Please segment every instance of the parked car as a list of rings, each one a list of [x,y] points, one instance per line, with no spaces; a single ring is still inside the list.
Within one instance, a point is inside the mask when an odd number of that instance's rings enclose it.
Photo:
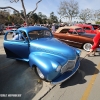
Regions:
[[[7,31],[9,33],[12,34],[16,31],[18,30],[16,29],[13,29],[9,30],[4,30],[4,36]]]
[[[86,24],[75,24],[75,26],[77,26],[82,27],[85,31],[86,33],[95,34],[96,34],[96,31],[92,25]]]
[[[74,48],[62,42],[57,39],[54,38],[51,32],[48,28],[44,27],[36,26],[28,26],[30,27],[25,27],[19,28],[16,32],[18,36],[19,33],[22,37],[22,39],[18,40],[13,40],[11,34],[10,35],[7,31],[4,37],[4,47],[6,54],[7,58],[13,58],[11,59],[21,60],[29,62],[30,67],[32,68],[34,67],[36,71],[36,72],[41,79],[49,81],[53,84],[61,83],[62,82],[66,80],[72,76],[78,69],[80,65],[80,59],[79,61],[81,51],[76,48]]]
[[[14,26],[7,26],[6,28],[7,32],[9,30],[13,30],[18,29]]]
[[[17,30],[16,26],[5,26],[5,30],[3,31],[5,35],[6,32],[8,32],[12,34],[12,31],[16,31]]]
[[[53,35],[54,35],[54,37],[68,44],[69,45],[74,46],[80,48],[82,48],[86,51],[90,51],[91,46],[92,48],[93,42],[93,36],[94,38],[95,34],[89,34],[84,32],[86,31],[82,30],[84,29],[78,26],[64,26],[66,27],[61,27],[57,30],[56,31]]]
[[[94,30],[98,29],[100,26],[100,25],[92,24],[91,25],[93,26]]]

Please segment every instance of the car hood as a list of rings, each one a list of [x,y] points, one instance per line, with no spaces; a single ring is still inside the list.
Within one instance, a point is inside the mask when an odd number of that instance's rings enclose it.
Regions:
[[[95,34],[87,33],[82,33],[84,34],[79,34],[82,36],[92,38],[96,35]]]
[[[30,45],[35,48],[34,50],[41,52],[45,52],[53,54],[61,55],[66,57],[70,57],[71,58],[76,57],[76,49],[75,49],[72,47],[62,42],[55,38],[39,38],[41,39],[34,40],[30,42]]]

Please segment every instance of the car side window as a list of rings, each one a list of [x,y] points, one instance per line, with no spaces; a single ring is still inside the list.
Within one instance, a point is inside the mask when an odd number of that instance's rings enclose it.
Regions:
[[[71,32],[70,34],[75,34],[77,35],[78,34],[76,30],[74,29],[70,29],[70,33]]]
[[[29,34],[30,40],[36,39],[37,38],[39,34],[38,35],[38,31],[33,31],[29,32]]]
[[[28,38],[26,34],[26,32],[22,31],[20,31],[22,35],[23,38],[27,40]]]
[[[41,38],[45,38],[53,36],[52,35],[50,31],[48,30],[32,30],[34,31],[30,31],[28,34],[28,35],[31,41],[32,40]]]
[[[75,31],[73,31],[73,34],[79,34]]]
[[[12,40],[23,41],[25,39],[23,38],[21,33],[16,32],[12,39]]]
[[[67,32],[70,34],[73,34],[73,29],[71,29]]]
[[[63,34],[69,33],[69,29],[63,29],[59,32],[61,33],[65,33]]]
[[[12,40],[13,36],[13,32],[8,32],[6,36],[6,40]]]
[[[85,30],[92,30],[88,27],[84,27]]]
[[[6,40],[8,40],[11,41],[9,40],[16,41],[24,41],[25,40],[22,34],[22,33],[14,31],[10,31],[12,32],[8,32],[6,36]]]

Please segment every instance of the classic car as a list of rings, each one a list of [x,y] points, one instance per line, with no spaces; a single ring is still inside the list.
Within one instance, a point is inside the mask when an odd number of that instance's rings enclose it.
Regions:
[[[15,30],[18,29],[14,26],[8,26],[7,25],[6,30]]]
[[[5,33],[4,40],[4,47],[6,54],[7,58],[11,58],[17,60],[22,60],[28,62],[31,68],[35,68],[36,72],[41,79],[51,82],[53,84],[55,84],[63,82],[72,76],[78,69],[80,65],[80,55],[81,51],[78,49],[70,46],[62,42],[57,39],[54,38],[51,32],[48,28],[44,27],[36,26],[30,26],[26,27],[22,27],[15,31],[14,30],[14,34],[16,31],[16,33],[19,37],[19,35],[23,36],[19,39],[12,39],[12,35],[7,32]]]
[[[61,27],[57,30],[56,31],[53,35],[54,35],[54,37],[68,44],[69,45],[80,48],[84,49],[86,51],[90,51],[91,46],[92,48],[93,42],[93,36],[94,38],[95,34],[89,34],[84,32],[83,28],[82,28],[78,26],[64,26],[66,27]],[[99,48],[98,49],[99,51]]]
[[[100,26],[100,25],[94,24],[90,24],[93,26],[94,30],[98,29]]]
[[[82,27],[85,31],[86,33],[95,34],[96,34],[96,31],[94,27],[92,26],[94,25],[86,24],[75,24],[75,26],[77,26]]]
[[[4,35],[7,31],[16,31],[18,29],[14,26],[5,26]],[[13,32],[11,32],[11,33],[12,33]]]

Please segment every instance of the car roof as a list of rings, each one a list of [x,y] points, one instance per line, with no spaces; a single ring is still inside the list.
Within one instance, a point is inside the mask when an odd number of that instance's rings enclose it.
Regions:
[[[39,26],[25,26],[27,27],[22,27],[17,30],[21,30],[27,32],[38,30],[50,30],[48,28]]]
[[[83,27],[92,27],[92,25],[90,24],[75,24],[75,25]]]
[[[59,27],[56,31],[56,33],[58,33],[63,29],[73,29],[82,28],[78,26],[65,26],[63,27]]]

